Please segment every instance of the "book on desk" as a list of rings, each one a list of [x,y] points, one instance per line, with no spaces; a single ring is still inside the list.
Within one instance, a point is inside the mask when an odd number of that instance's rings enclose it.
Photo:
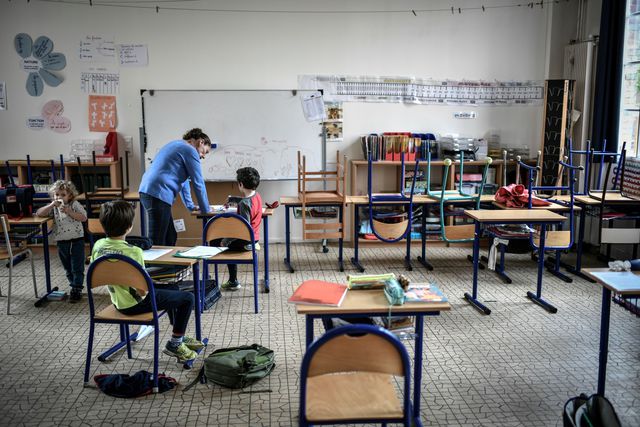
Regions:
[[[318,305],[339,307],[344,299],[348,289],[347,285],[317,280],[307,280],[298,286],[291,297],[287,301],[291,303],[307,305]]]
[[[426,303],[435,302],[446,302],[448,300],[443,294],[435,285],[427,283],[411,283],[405,292],[405,302],[422,302]]]

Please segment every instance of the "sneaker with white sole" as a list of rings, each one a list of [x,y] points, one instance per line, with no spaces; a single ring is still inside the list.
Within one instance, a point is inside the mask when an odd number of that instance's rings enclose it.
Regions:
[[[221,285],[221,289],[223,290],[234,291],[238,290],[242,287],[238,281],[231,281],[229,280]]]
[[[173,357],[176,357],[179,363],[185,363],[196,359],[198,354],[194,351],[190,349],[183,343],[178,346],[179,347],[173,348],[167,344],[163,350],[163,353]]]
[[[202,342],[192,337],[186,336],[184,336],[183,340],[183,344],[185,345],[190,349],[196,351],[203,349],[203,348],[207,345]]]

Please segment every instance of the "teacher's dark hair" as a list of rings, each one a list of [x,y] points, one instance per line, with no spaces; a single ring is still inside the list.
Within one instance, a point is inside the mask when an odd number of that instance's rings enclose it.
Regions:
[[[199,128],[193,128],[183,135],[183,139],[186,141],[191,140],[196,140],[201,139],[205,145],[211,146],[211,141],[209,137]]]

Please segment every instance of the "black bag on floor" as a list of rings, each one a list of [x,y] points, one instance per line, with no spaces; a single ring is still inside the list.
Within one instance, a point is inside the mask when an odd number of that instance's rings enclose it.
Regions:
[[[94,376],[94,380],[99,389],[110,396],[122,398],[132,398],[139,397],[151,394],[153,390],[153,375],[147,371],[142,370],[132,375],[124,374],[103,374]],[[173,378],[159,373],[158,380],[159,394],[172,389],[177,385],[177,381]]]
[[[610,401],[604,397],[596,394],[589,396],[583,393],[579,396],[569,399],[565,404],[563,412],[563,427],[621,427],[620,421]]]

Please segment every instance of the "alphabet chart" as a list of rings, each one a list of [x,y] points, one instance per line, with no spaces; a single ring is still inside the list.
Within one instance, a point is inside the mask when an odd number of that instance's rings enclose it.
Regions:
[[[529,105],[542,103],[544,92],[544,83],[535,81],[497,81],[493,82],[479,81],[428,80],[403,77],[363,77],[341,76],[301,76],[299,80],[302,88],[309,89],[323,90],[325,102],[346,102],[350,101],[369,102],[393,102],[423,104],[464,105]]]

